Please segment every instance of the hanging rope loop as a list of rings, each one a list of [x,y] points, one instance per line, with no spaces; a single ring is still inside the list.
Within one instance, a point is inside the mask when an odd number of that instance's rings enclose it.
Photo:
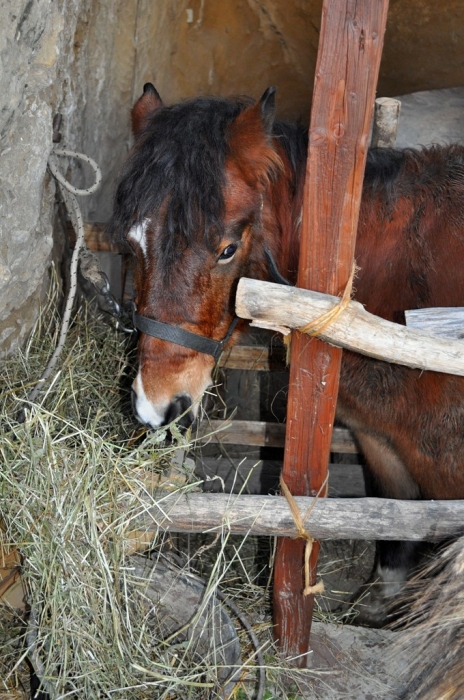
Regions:
[[[310,507],[304,516],[302,517],[297,504],[282,476],[280,479],[280,485],[282,493],[286,499],[290,509],[297,531],[296,538],[301,538],[305,540],[304,562],[304,584],[303,595],[318,594],[324,592],[324,583],[321,581],[311,586],[311,581],[310,558],[315,540],[307,531],[304,525],[306,520],[309,516],[319,496],[326,496],[327,490],[328,474]]]
[[[55,178],[67,191],[79,196],[86,196],[95,192],[100,186],[102,178],[101,171],[98,165],[93,159],[86,155],[69,149],[60,149],[56,148],[51,152],[48,164],[49,168]],[[88,164],[93,169],[95,176],[95,181],[89,188],[78,188],[72,185],[64,176],[60,171],[55,161],[55,156],[62,157],[68,157],[76,159]]]
[[[77,290],[77,271],[80,252],[85,244],[84,234],[85,232],[83,219],[76,196],[87,196],[95,192],[101,184],[102,177],[100,168],[93,159],[84,154],[67,149],[54,148],[49,155],[48,166],[53,176],[57,180],[64,203],[76,233],[76,243],[72,254],[70,268],[70,286],[65,305],[58,343],[40,378],[28,397],[28,401],[34,402],[44,384],[52,373],[60,356],[65,343],[71,318],[72,310]],[[95,174],[95,181],[90,187],[83,189],[77,188],[70,183],[59,170],[56,161],[56,157],[72,157],[87,163],[91,166]],[[23,410],[17,419],[22,423],[25,419],[25,414]]]

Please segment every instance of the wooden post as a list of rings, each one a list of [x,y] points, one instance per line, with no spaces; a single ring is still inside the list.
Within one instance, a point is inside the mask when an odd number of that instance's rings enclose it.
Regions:
[[[352,265],[365,162],[389,0],[324,0],[311,118],[308,161],[306,175],[298,279],[298,286],[337,295],[342,292],[348,281]],[[286,439],[283,478],[294,495],[315,495],[326,478],[339,378],[341,351],[295,331],[292,344]],[[305,654],[308,650],[314,597],[302,595],[304,584],[303,560],[304,540],[280,538],[278,542],[274,578],[274,612],[275,634],[284,653],[302,666],[307,664]],[[318,545],[311,557],[311,575],[315,581]]]
[[[385,97],[380,97],[375,100],[375,110],[371,142],[371,147],[380,147],[385,148],[390,147],[394,147],[396,140],[401,106],[401,102],[397,99]]]

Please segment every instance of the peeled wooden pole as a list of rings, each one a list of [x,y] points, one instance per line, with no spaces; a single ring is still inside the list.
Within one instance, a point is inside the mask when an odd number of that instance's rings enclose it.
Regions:
[[[421,309],[406,312],[408,327],[391,322],[371,314],[358,302],[352,300],[337,317],[320,332],[320,338],[337,346],[379,359],[415,368],[464,376],[464,309]],[[339,306],[340,299],[334,296],[257,280],[242,278],[238,285],[236,296],[236,314],[243,318],[254,319],[251,325],[279,330],[284,333],[290,328],[301,328]],[[444,337],[435,337],[427,331],[428,327],[436,332],[442,332]]]
[[[332,498],[315,500],[307,497],[296,497],[295,501],[303,517],[311,509],[305,526],[319,539],[374,539],[393,540],[404,539],[406,533],[409,540],[438,542],[448,537],[455,537],[464,535],[464,501],[406,501],[374,498],[338,499]],[[160,530],[189,533],[198,532],[230,532],[234,534],[295,537],[297,532],[287,501],[278,496],[242,495],[214,493],[181,493],[177,491],[160,497],[155,501],[148,494],[140,493],[141,514],[125,525],[125,537],[132,540],[145,538],[145,542],[152,542],[155,533]]]
[[[366,154],[388,7],[388,0],[324,0],[312,108],[302,224],[298,280],[297,286],[336,295],[344,289],[351,273]],[[291,365],[283,478],[293,495],[315,495],[326,478],[339,378],[341,351],[295,331],[292,343]],[[274,575],[274,609],[275,635],[286,655],[298,657],[296,664],[305,665],[309,642],[313,603],[312,595],[303,596],[304,579],[303,564],[304,543],[302,539],[279,538],[278,542]],[[315,578],[318,549],[316,545],[311,560],[312,579]]]

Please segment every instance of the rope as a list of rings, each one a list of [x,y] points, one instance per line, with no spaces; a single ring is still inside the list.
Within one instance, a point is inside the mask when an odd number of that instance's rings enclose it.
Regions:
[[[324,592],[324,583],[320,581],[314,585],[311,585],[310,559],[315,539],[305,530],[304,523],[311,513],[319,496],[326,496],[327,490],[328,474],[324,481],[304,517],[302,518],[297,504],[282,476],[280,478],[280,486],[283,494],[287,501],[298,533],[295,538],[301,538],[305,540],[304,565],[304,579],[305,583],[302,595],[317,594]]]
[[[55,178],[66,191],[79,196],[86,196],[95,192],[99,187],[101,183],[102,177],[100,169],[96,162],[93,159],[86,155],[69,149],[53,149],[50,155],[48,163],[49,168]],[[55,156],[75,158],[84,162],[91,166],[95,174],[95,183],[88,188],[81,189],[74,186],[69,182],[59,170],[53,159]]]
[[[58,343],[43,373],[28,398],[29,402],[34,402],[39,392],[52,373],[60,356],[65,343],[70,323],[72,310],[77,290],[77,270],[80,251],[85,246],[84,235],[84,225],[79,205],[76,196],[87,196],[96,191],[100,185],[102,178],[100,168],[94,160],[84,154],[66,149],[55,149],[51,152],[48,162],[48,166],[52,174],[57,181],[65,205],[76,233],[76,243],[71,257],[70,274],[70,286],[65,305]],[[58,169],[57,157],[69,157],[77,159],[89,164],[94,171],[95,181],[90,187],[82,189],[73,186]]]
[[[349,304],[354,293],[353,282],[357,272],[359,269],[354,260],[351,273],[341,298],[339,302],[333,306],[330,310],[326,312],[307,324],[297,329],[300,332],[315,337],[319,335],[342,314]],[[289,364],[292,332],[283,337],[287,352],[287,364]]]

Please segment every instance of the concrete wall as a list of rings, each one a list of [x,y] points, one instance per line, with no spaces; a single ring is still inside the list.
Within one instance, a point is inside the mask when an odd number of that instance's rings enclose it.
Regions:
[[[308,120],[319,31],[321,0],[169,0],[0,0],[0,354],[12,351],[25,340],[37,315],[38,301],[46,285],[53,244],[53,231],[58,238],[55,189],[45,169],[52,144],[52,116],[57,112],[63,113],[63,142],[94,157],[103,169],[104,183],[100,191],[82,203],[86,220],[103,221],[109,217],[115,177],[130,145],[129,108],[147,80],[154,81],[166,102],[203,93],[260,95],[268,85],[277,84],[279,116]],[[464,85],[464,3],[460,0],[390,0],[389,19],[378,94],[394,95],[421,90]],[[73,163],[68,170],[77,184],[85,174]]]

